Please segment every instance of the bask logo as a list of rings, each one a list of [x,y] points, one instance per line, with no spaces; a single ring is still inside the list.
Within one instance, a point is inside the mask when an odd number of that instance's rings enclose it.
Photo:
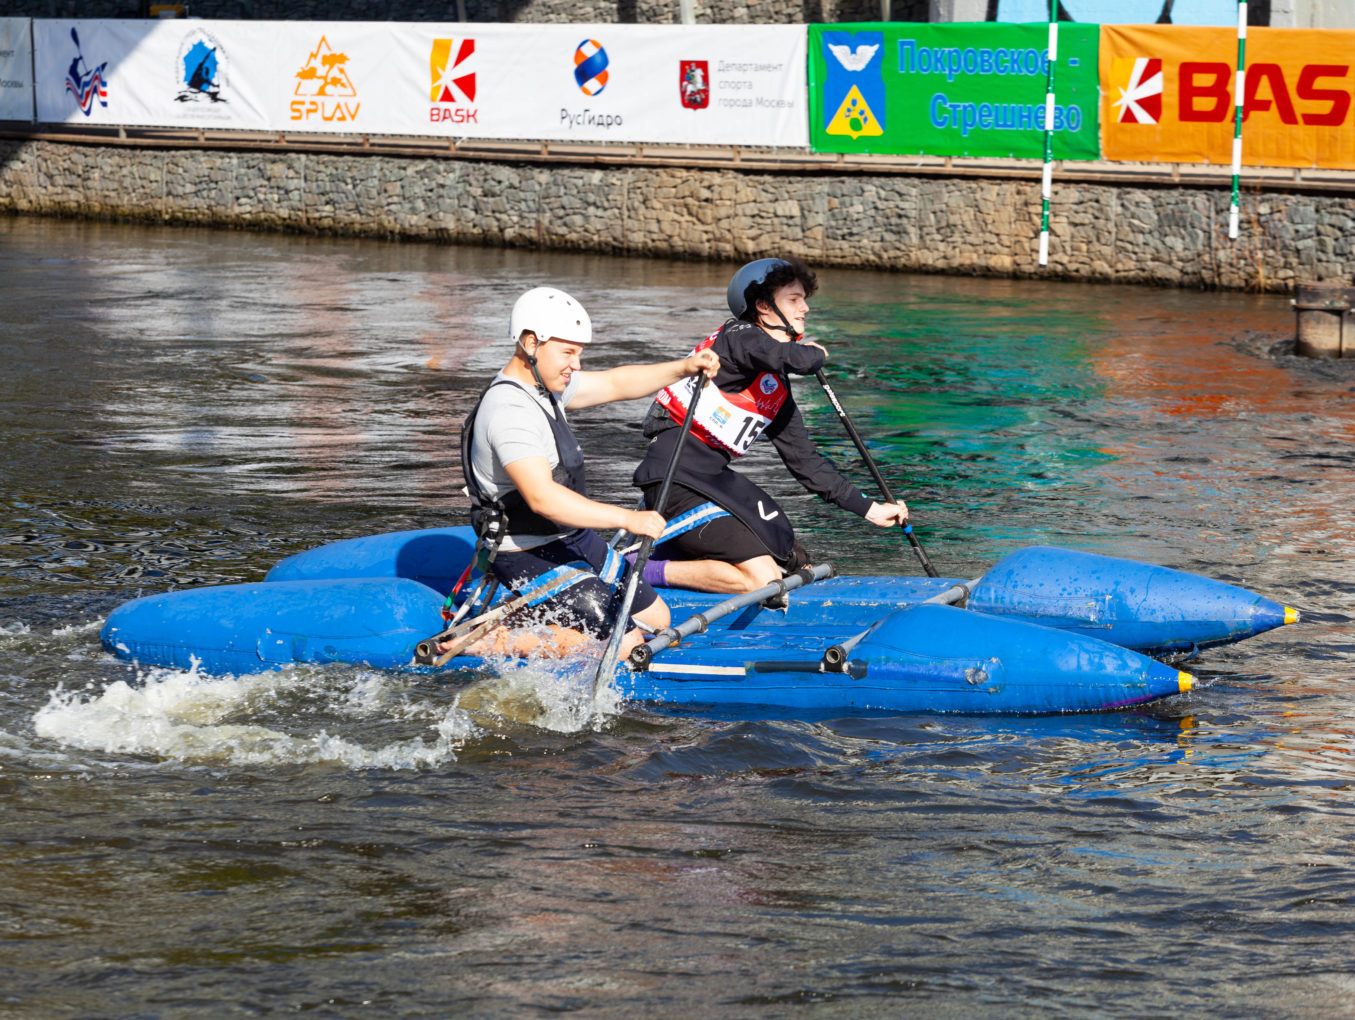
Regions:
[[[1163,63],[1160,57],[1137,57],[1132,59],[1116,58],[1112,64],[1112,87],[1119,95],[1111,104],[1119,110],[1117,123],[1157,124],[1161,121],[1164,84]]]
[[[475,51],[475,40],[434,39],[430,55],[431,88],[429,101],[439,103],[475,102],[476,75],[465,65]]]
[[[357,99],[357,91],[347,72],[348,54],[332,50],[326,36],[322,36],[300,70],[293,76],[298,80],[293,95],[313,97],[308,101],[299,99],[290,103],[290,120],[303,120],[318,118],[327,122],[351,122],[357,118],[361,105],[357,102],[346,102],[347,98]]]
[[[430,121],[434,123],[448,121],[458,124],[478,123],[478,110],[472,106],[476,99],[476,74],[472,67],[472,60],[475,50],[475,39],[434,39],[430,52],[430,102],[437,105],[430,107]]]
[[[1184,60],[1165,69],[1162,57],[1114,57],[1111,67],[1112,107],[1118,110],[1115,122],[1156,125],[1162,121],[1164,93],[1170,93],[1168,115],[1180,122],[1220,123],[1234,117],[1235,66],[1224,61]],[[1342,126],[1352,107],[1350,81],[1351,64],[1302,64],[1295,68],[1276,62],[1256,61],[1245,68],[1243,118],[1250,122],[1254,114],[1263,114],[1287,125]],[[1323,87],[1324,80],[1331,80],[1337,87]]]
[[[710,83],[709,78],[708,61],[700,60],[681,60],[680,65],[680,74],[679,87],[682,106],[694,110],[707,108],[709,104]]]

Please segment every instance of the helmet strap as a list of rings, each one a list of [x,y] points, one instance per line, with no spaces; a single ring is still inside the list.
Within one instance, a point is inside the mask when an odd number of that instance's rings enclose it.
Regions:
[[[553,396],[547,389],[539,373],[536,352],[528,352],[520,336],[516,344],[522,351],[538,388],[543,395],[553,400]],[[537,337],[536,341],[538,349],[542,341]],[[534,339],[537,334],[533,333]]]
[[[766,303],[774,310],[781,321],[781,325],[771,324],[763,325],[764,331],[776,330],[787,334],[791,342],[798,342],[804,335],[795,331],[782,311],[774,300],[769,299]]]

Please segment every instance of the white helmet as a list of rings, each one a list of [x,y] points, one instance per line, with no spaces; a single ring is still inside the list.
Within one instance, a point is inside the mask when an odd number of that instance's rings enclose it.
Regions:
[[[539,287],[528,291],[518,298],[512,310],[510,321],[510,339],[517,343],[525,330],[529,330],[542,342],[552,339],[587,345],[591,340],[591,323],[588,315],[579,302],[563,291],[550,287]]]

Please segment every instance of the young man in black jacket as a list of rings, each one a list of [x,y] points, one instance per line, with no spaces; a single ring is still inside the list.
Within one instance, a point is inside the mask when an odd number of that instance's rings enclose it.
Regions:
[[[798,259],[761,259],[743,266],[730,281],[727,300],[734,317],[699,344],[694,351],[711,350],[720,357],[720,369],[703,392],[666,507],[653,507],[695,387],[693,380],[683,380],[660,391],[643,425],[650,445],[632,480],[645,492],[647,503],[672,523],[687,514],[691,529],[656,546],[643,577],[651,583],[723,593],[750,592],[803,565],[805,555],[783,510],[769,494],[730,467],[758,438],[770,439],[790,473],[808,490],[881,528],[906,523],[908,512],[905,503],[873,503],[813,446],[791,391],[789,375],[814,375],[828,357],[822,345],[802,339],[809,301],[817,287],[815,275]]]

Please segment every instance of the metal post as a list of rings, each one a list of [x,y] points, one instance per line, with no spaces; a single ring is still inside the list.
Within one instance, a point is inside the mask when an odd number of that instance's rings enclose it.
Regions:
[[[1235,82],[1235,128],[1232,152],[1232,188],[1229,221],[1229,239],[1236,239],[1239,234],[1240,176],[1245,93],[1245,48],[1247,21],[1247,0],[1239,0],[1238,13],[1238,51]]]
[[[32,123],[38,124],[38,116],[36,74],[36,52],[34,19],[29,18],[29,41],[30,53],[29,72],[32,100]]]
[[[691,25],[695,24],[694,15],[694,0],[679,0],[680,23],[686,25]]]
[[[1058,0],[1050,0],[1050,11],[1048,31],[1048,51],[1047,88],[1045,100],[1045,120],[1044,155],[1042,177],[1042,211],[1039,244],[1039,266],[1046,266],[1048,262],[1050,201],[1052,189],[1052,144],[1055,112],[1054,87],[1057,53],[1057,10]]]

